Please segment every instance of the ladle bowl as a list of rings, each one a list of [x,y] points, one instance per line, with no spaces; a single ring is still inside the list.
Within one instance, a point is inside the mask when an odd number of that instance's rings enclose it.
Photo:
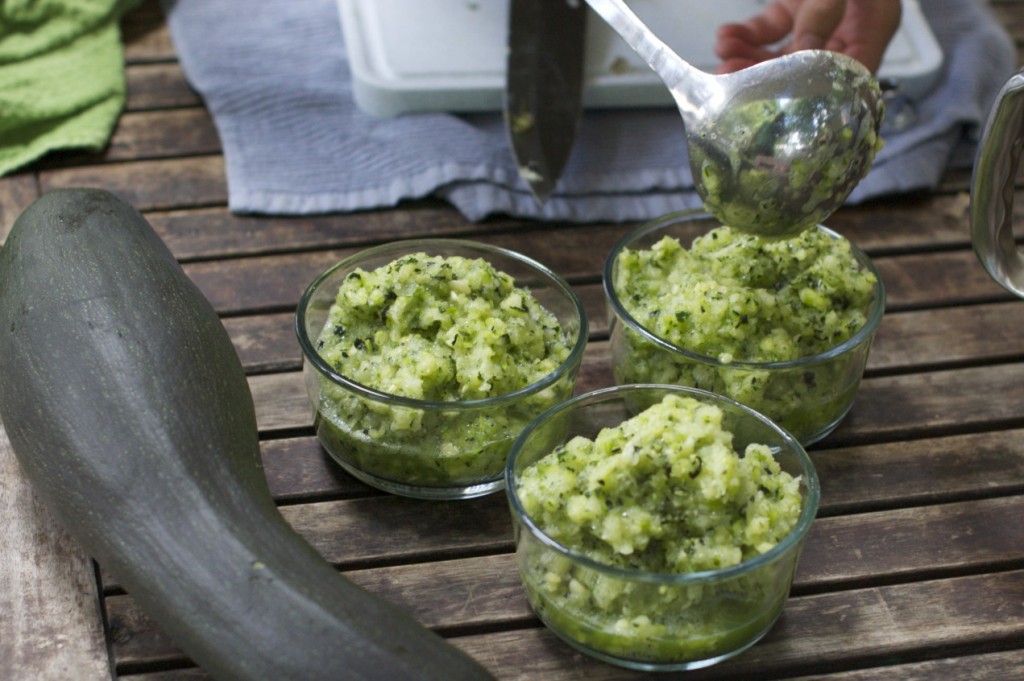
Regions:
[[[673,96],[684,121],[692,178],[708,212],[735,229],[771,238],[791,236],[820,223],[840,206],[868,171],[879,145],[878,133],[884,110],[881,88],[871,73],[857,60],[835,52],[820,50],[801,51],[773,59],[733,73],[714,76],[692,66],[661,41],[622,0],[585,0],[663,80]]]

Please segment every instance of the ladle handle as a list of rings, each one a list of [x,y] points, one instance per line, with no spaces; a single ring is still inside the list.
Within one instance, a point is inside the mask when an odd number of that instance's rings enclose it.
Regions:
[[[1024,251],[1016,245],[1013,230],[1014,183],[1024,141],[1024,69],[1007,80],[994,102],[983,132],[973,171],[971,187],[971,233],[973,246],[979,259],[992,278],[1009,291],[1024,299]]]
[[[683,80],[700,80],[701,72],[684,60],[651,31],[637,15],[621,0],[585,0],[591,9],[597,13],[661,78],[674,94]]]

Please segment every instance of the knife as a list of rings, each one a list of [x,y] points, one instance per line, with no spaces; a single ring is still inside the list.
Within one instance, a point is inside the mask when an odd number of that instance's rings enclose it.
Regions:
[[[543,204],[551,194],[571,151],[582,112],[586,17],[588,10],[583,0],[510,0],[508,30],[506,85],[504,96],[504,117],[509,140],[521,177],[525,180],[538,203]]]

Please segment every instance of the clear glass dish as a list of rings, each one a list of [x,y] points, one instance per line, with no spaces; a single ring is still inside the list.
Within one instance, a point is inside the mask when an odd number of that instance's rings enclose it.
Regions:
[[[587,337],[587,320],[581,301],[565,281],[544,266],[513,251],[470,241],[446,239],[422,239],[391,243],[368,249],[341,261],[318,276],[303,294],[297,310],[296,330],[303,357],[304,378],[318,436],[325,449],[345,470],[368,484],[393,494],[428,499],[456,499],[476,497],[500,490],[504,486],[503,472],[507,454],[518,434],[539,413],[572,395]],[[557,318],[569,353],[555,370],[526,386],[504,394],[463,401],[430,401],[390,394],[359,383],[341,374],[317,352],[317,340],[324,327],[342,281],[355,270],[372,271],[401,257],[415,253],[483,259],[515,280],[515,286],[528,289],[539,303]]]
[[[613,373],[617,384],[641,383],[674,384],[694,387],[730,397],[757,410],[788,430],[806,446],[823,439],[839,425],[851,409],[859,387],[872,343],[884,312],[885,292],[881,278],[868,256],[851,243],[851,251],[861,268],[874,274],[876,281],[868,309],[864,310],[866,322],[845,341],[825,351],[785,361],[757,362],[734,360],[726,361],[674,344],[645,327],[628,310],[615,284],[619,277],[619,259],[624,250],[646,250],[666,236],[677,239],[687,249],[695,238],[720,225],[703,212],[690,211],[671,214],[643,225],[625,237],[613,248],[606,261],[603,280],[609,310],[610,338]],[[819,230],[838,240],[843,237],[819,225]]]
[[[508,458],[506,490],[514,523],[517,564],[528,599],[537,616],[559,637],[585,654],[622,667],[653,671],[688,670],[708,666],[737,655],[761,639],[777,621],[787,599],[801,549],[818,508],[820,492],[816,470],[799,442],[765,417],[729,399],[703,391],[677,386],[632,385],[606,388],[572,399],[545,412],[522,433]],[[556,448],[578,435],[593,440],[602,428],[615,428],[645,405],[661,400],[667,393],[692,397],[704,404],[717,405],[724,413],[722,426],[733,433],[733,449],[742,453],[750,442],[767,445],[782,470],[799,479],[800,510],[798,518],[783,539],[763,553],[724,568],[681,573],[651,572],[614,566],[596,560],[581,549],[565,547],[543,530],[536,518],[529,517],[520,494],[523,471]]]

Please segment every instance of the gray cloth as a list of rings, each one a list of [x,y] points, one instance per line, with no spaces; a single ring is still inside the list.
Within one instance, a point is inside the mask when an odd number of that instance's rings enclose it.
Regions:
[[[500,113],[461,115],[434,113],[379,119],[364,113],[354,103],[336,0],[163,0],[172,37],[188,81],[205,100],[220,134],[226,162],[230,210],[241,213],[307,214],[389,207],[404,199],[441,196],[474,222],[496,213],[568,221],[637,221],[700,205],[689,170],[681,121],[675,109],[590,110],[585,113],[572,155],[553,197],[540,208],[518,175]],[[1013,72],[1016,58],[1012,42],[992,15],[985,0],[921,0],[921,5],[945,54],[944,73],[932,91],[916,104],[914,124],[890,135],[872,170],[849,198],[850,204],[887,194],[934,188],[949,165],[973,160],[970,134],[980,126],[998,89]]]

